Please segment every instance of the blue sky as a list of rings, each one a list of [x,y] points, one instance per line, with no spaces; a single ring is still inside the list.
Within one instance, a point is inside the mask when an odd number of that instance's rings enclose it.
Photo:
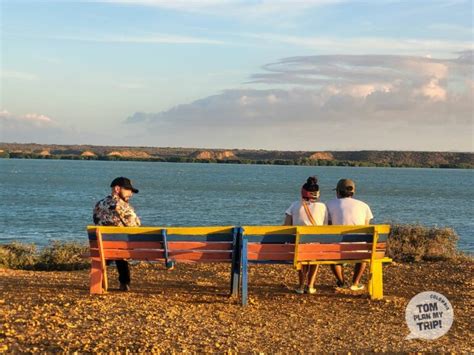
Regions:
[[[289,150],[341,150],[372,149],[473,151],[473,1],[363,1],[323,0],[303,1],[157,0],[45,1],[1,0],[1,62],[0,141],[75,144],[131,145],[225,148],[253,148]]]

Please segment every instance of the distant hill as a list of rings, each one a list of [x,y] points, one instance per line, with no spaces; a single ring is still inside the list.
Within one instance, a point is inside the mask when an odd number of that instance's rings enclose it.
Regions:
[[[408,151],[276,151],[272,150],[224,149],[179,148],[163,147],[133,147],[111,146],[74,145],[20,144],[16,143],[0,143],[0,158],[68,159],[93,160],[129,160],[152,161],[185,162],[209,162],[243,164],[309,165],[318,166],[369,166],[402,167],[460,168],[474,168],[474,153],[460,152],[430,152]]]

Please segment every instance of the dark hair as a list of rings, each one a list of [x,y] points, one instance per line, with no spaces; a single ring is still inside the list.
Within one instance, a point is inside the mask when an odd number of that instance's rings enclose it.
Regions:
[[[354,194],[354,192],[352,191],[348,191],[347,189],[345,190],[339,190],[337,191],[338,195],[342,198],[352,197]]]
[[[319,191],[319,189],[318,180],[316,176],[309,176],[305,184],[303,185],[303,189],[305,189],[307,191],[312,192]]]

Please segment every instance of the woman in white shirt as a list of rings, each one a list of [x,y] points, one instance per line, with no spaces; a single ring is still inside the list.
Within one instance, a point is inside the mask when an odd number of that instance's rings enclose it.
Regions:
[[[309,226],[314,225],[328,225],[328,215],[326,207],[324,203],[319,202],[320,192],[317,177],[311,175],[302,187],[301,192],[301,200],[293,202],[286,211],[284,225],[305,225]],[[307,293],[312,294],[316,293],[314,285],[319,265],[304,265],[300,271],[299,269],[299,286],[295,291],[299,294]]]

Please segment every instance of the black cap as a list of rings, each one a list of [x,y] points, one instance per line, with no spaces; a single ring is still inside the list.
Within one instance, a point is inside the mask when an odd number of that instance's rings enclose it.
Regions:
[[[133,187],[130,179],[129,179],[125,177],[116,177],[112,182],[110,186],[112,187],[117,186],[119,186],[123,188],[131,190],[133,193],[137,193],[140,191],[139,190]]]

